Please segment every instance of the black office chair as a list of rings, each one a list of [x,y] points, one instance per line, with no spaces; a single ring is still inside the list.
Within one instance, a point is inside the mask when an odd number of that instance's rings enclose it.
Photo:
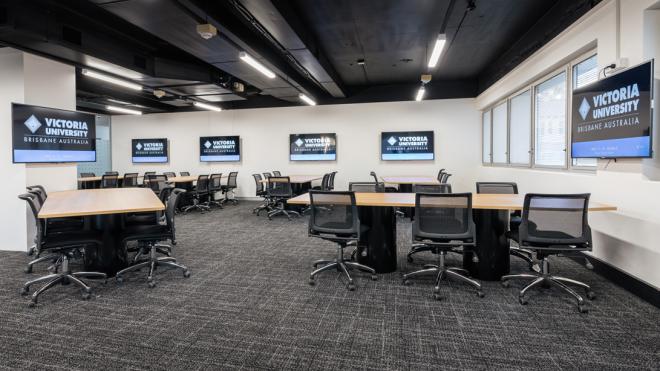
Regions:
[[[79,181],[78,184],[78,189],[92,189],[93,187],[93,181]],[[80,178],[91,178],[96,176],[95,173],[91,172],[81,172],[80,174]]]
[[[162,174],[166,176],[169,181],[170,178],[174,178],[176,177],[176,173],[172,172],[165,172]]]
[[[190,176],[190,172],[184,171],[183,171],[179,173],[181,174],[179,175],[184,176]]]
[[[524,305],[528,303],[525,294],[529,289],[542,284],[548,284],[553,285],[567,292],[574,297],[577,301],[579,311],[583,313],[587,312],[584,299],[567,284],[575,285],[585,290],[587,298],[591,300],[596,296],[589,285],[572,279],[551,275],[549,269],[548,256],[561,254],[565,255],[577,252],[592,251],[591,229],[588,223],[588,209],[590,194],[526,194],[522,214],[522,220],[518,230],[509,232],[509,237],[517,241],[520,247],[534,251],[541,262],[541,272],[507,275],[502,277],[502,285],[508,288],[510,280],[522,278],[534,280],[519,292],[519,302]]]
[[[413,246],[420,244],[431,246],[433,251],[438,257],[438,265],[425,265],[424,269],[402,275],[404,284],[409,284],[411,278],[419,275],[432,274],[436,275],[434,291],[435,300],[440,300],[440,281],[445,278],[450,277],[469,284],[476,288],[478,297],[484,297],[480,282],[467,277],[467,271],[461,268],[445,267],[445,257],[447,252],[454,251],[458,248],[466,249],[475,246],[476,237],[475,226],[472,215],[472,193],[464,193],[443,194],[438,193],[416,193],[415,198],[415,219],[413,223]]]
[[[96,176],[95,173],[91,172],[82,172],[81,174],[80,172],[80,177],[84,178],[89,177],[94,177]]]
[[[275,176],[280,177],[282,175],[280,171],[274,171],[271,173]]]
[[[112,175],[119,176],[119,172],[115,171],[107,171],[103,174],[106,175]]]
[[[438,193],[443,194],[452,193],[451,184],[424,185],[417,185],[413,185],[413,193]],[[413,245],[407,254],[407,261],[412,264],[413,260],[413,255],[424,251],[431,251],[435,248],[431,245],[423,244],[413,244]],[[414,221],[415,211],[416,210],[412,210],[411,215],[412,220]]]
[[[442,175],[446,172],[444,168],[443,168],[438,172],[437,176],[437,180],[440,182],[442,179]]]
[[[328,186],[328,190],[332,191],[333,189],[334,191],[334,184],[335,178],[337,171],[335,171],[331,173],[331,175]]]
[[[263,198],[263,203],[259,206],[253,209],[252,212],[258,215],[262,210],[266,210],[268,212],[272,210],[271,202],[267,192],[266,187],[260,174],[252,174],[255,181],[256,192],[255,196]]]
[[[215,174],[211,174],[209,180],[209,206],[213,205],[217,205],[221,208],[223,208],[221,201],[217,201],[215,195],[222,192],[222,173],[217,173]]]
[[[143,182],[143,186],[147,186],[149,185],[145,182],[149,179],[149,177],[156,175],[156,172],[152,171],[149,171],[144,173]]]
[[[268,172],[264,172],[263,175],[265,180],[268,180],[272,175],[272,174]]]
[[[138,185],[138,173],[125,173],[123,178],[122,187],[126,188],[129,187],[137,187]]]
[[[445,172],[440,177],[439,182],[442,183],[447,183],[448,179],[453,175]]]
[[[476,189],[478,194],[518,194],[518,188],[516,182],[476,182]],[[540,273],[540,268],[538,264],[535,263],[531,251],[514,246],[510,246],[510,255],[515,256],[527,262],[529,269]],[[520,211],[515,211],[510,214],[509,227],[510,231],[517,231],[522,219]]]
[[[202,212],[210,210],[209,199],[209,175],[199,175],[196,185],[192,190],[193,204],[188,206],[183,209],[183,212],[187,212],[192,209],[196,209]]]
[[[349,191],[357,193],[381,193],[385,191],[384,183],[370,182],[349,182]]]
[[[147,277],[148,285],[152,289],[156,284],[153,275],[157,267],[161,266],[179,269],[183,271],[183,276],[187,278],[191,275],[188,268],[178,263],[172,256],[157,257],[157,249],[162,246],[171,247],[160,243],[168,240],[174,245],[176,241],[175,216],[175,212],[179,198],[186,191],[179,188],[172,190],[166,206],[166,224],[157,223],[150,225],[142,225],[127,227],[122,234],[122,240],[125,246],[128,242],[136,241],[147,246],[149,251],[149,259],[130,266],[118,272],[115,277],[118,283],[124,282],[124,275],[129,272],[139,270],[144,267],[149,267],[149,272]]]
[[[145,180],[147,186],[157,195],[159,195],[163,189],[170,187],[167,182],[167,177],[164,175],[160,175],[153,174],[148,176]]]
[[[319,238],[338,244],[336,258],[329,260],[318,260],[313,263],[314,270],[310,275],[309,284],[314,285],[316,276],[323,271],[334,269],[342,271],[348,279],[347,288],[352,291],[356,288],[348,269],[355,268],[370,273],[372,281],[377,279],[375,269],[352,261],[348,258],[344,258],[344,249],[349,245],[356,245],[360,238],[360,234],[368,232],[368,227],[360,224],[354,192],[335,192],[310,190],[309,194],[311,210],[308,231],[308,236]]]
[[[53,263],[51,271],[54,273],[26,282],[21,289],[21,295],[28,295],[32,285],[44,282],[46,284],[33,293],[29,304],[30,308],[37,304],[39,296],[57,284],[65,285],[69,283],[73,283],[81,287],[83,300],[91,298],[92,289],[81,278],[101,279],[107,280],[106,274],[98,272],[72,272],[69,263],[70,259],[81,259],[83,254],[81,249],[88,245],[98,245],[102,244],[100,236],[97,232],[80,230],[68,232],[45,234],[44,229],[45,221],[38,218],[39,208],[37,203],[38,197],[34,194],[28,193],[17,196],[27,202],[35,220],[36,228],[36,244],[41,251],[48,251],[48,255],[43,257],[44,261],[49,260]]]
[[[398,188],[390,186],[385,186],[383,182],[384,190],[384,192],[397,192],[398,190]],[[371,171],[370,174],[374,179],[375,182],[377,183],[381,183],[377,175],[374,171]]]
[[[225,197],[222,199],[221,203],[233,202],[231,203],[236,204],[239,202],[236,199],[234,191],[237,187],[237,176],[238,172],[230,172],[228,178],[227,183],[221,187],[223,193]],[[229,192],[234,196],[231,198],[229,198]]]
[[[317,186],[311,188],[314,190],[319,190],[328,191],[329,189],[329,184],[331,176],[331,173],[327,173],[323,175],[322,180],[320,186]]]
[[[293,197],[293,191],[289,177],[279,177],[271,176],[268,180],[267,191],[268,197],[272,200],[273,208],[267,215],[269,220],[274,216],[282,214],[286,216],[291,221],[291,215],[300,216],[300,214],[296,211],[286,209],[286,201]]]
[[[101,179],[100,188],[117,188],[118,186],[118,175],[102,175]]]

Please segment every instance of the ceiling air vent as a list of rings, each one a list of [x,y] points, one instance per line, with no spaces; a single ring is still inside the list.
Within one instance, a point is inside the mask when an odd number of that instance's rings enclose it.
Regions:
[[[74,29],[67,26],[63,26],[62,31],[62,39],[67,42],[73,44],[78,45],[82,45],[82,35],[80,31]]]

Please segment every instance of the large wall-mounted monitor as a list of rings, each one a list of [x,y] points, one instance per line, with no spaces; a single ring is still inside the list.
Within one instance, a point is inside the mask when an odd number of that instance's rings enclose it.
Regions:
[[[240,161],[240,140],[239,136],[214,136],[210,137],[200,137],[200,162],[236,162]]]
[[[96,162],[96,117],[92,114],[35,106],[13,103],[12,108],[12,129],[13,163],[54,163],[77,162]]]
[[[575,90],[572,97],[572,158],[606,158],[651,157],[651,146],[653,83],[653,60]]]
[[[323,133],[321,134],[290,134],[290,161],[332,161],[336,160],[336,133]]]
[[[168,140],[165,138],[159,138],[157,139],[132,139],[132,163],[168,163]]]
[[[408,131],[404,132],[381,132],[381,160],[434,160],[434,131]]]

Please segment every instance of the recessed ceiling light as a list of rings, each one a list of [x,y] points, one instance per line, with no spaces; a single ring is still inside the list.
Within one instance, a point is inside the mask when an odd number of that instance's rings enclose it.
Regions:
[[[366,64],[365,59],[359,59],[355,62],[359,65],[363,65],[362,66]]]
[[[131,89],[136,90],[142,90],[142,86],[138,84],[130,82],[90,70],[86,69],[82,69],[82,74],[86,76],[90,77],[104,81]]]
[[[195,102],[194,100],[193,105],[199,108],[201,108],[214,111],[222,111],[222,108],[217,106],[204,103],[196,101]]]
[[[417,101],[421,101],[423,99],[425,92],[425,87],[423,86],[421,86],[417,92],[415,99]]]
[[[440,34],[436,40],[433,50],[429,59],[428,66],[430,68],[434,68],[437,64],[440,56],[445,46],[446,42],[446,35],[444,34]]]
[[[142,115],[142,112],[140,111],[129,109],[121,107],[111,106],[112,105],[107,105],[106,108],[107,110],[117,112],[129,114],[138,115]]]
[[[299,94],[299,98],[305,102],[305,103],[309,105],[314,106],[316,105],[316,102],[304,94],[300,93],[302,94]]]
[[[271,79],[276,77],[275,73],[274,73],[251,56],[245,52],[240,52],[239,54],[239,58],[250,65],[252,67],[266,76]]]

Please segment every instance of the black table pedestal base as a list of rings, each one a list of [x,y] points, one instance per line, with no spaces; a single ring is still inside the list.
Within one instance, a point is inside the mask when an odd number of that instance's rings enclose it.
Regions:
[[[361,224],[369,226],[369,230],[361,235],[358,245],[357,259],[359,263],[363,264],[375,269],[377,273],[388,273],[396,271],[397,267],[396,232],[396,217],[393,207],[359,206],[358,209]]]
[[[509,255],[509,242],[505,235],[508,228],[509,210],[504,210],[474,209],[473,211],[476,228],[477,246],[473,248],[478,256],[478,263],[473,262],[473,253],[469,251],[464,254],[463,267],[469,271],[472,277],[488,281],[500,280],[501,277],[509,273],[510,266]]]
[[[85,249],[85,263],[86,269],[90,271],[106,273],[110,277],[114,276],[116,272],[128,266],[128,258],[126,249],[122,244],[120,237],[121,229],[121,214],[112,214],[108,215],[99,215],[94,217],[94,222],[96,229],[102,231],[102,246],[87,246]]]

